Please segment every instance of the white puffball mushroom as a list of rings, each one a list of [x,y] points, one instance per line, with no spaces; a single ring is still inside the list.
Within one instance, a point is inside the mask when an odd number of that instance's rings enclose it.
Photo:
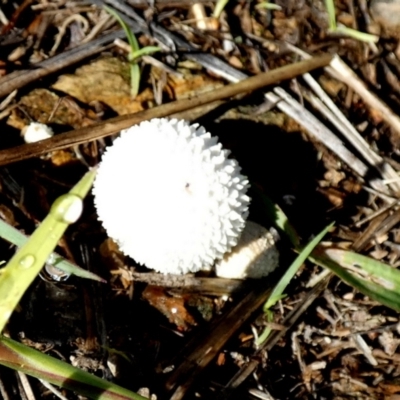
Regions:
[[[235,160],[228,159],[229,151],[222,149],[222,145],[201,126],[176,119],[153,119],[134,126],[121,132],[121,136],[114,141],[113,145],[106,149],[99,167],[93,190],[98,215],[109,236],[119,245],[121,250],[137,262],[157,271],[165,273],[180,274],[208,269],[236,244],[245,225],[250,198],[246,195],[248,181],[240,172],[240,168]]]
[[[220,277],[233,279],[260,278],[264,277],[271,273],[278,265],[279,261],[279,253],[275,245],[274,239],[271,233],[265,228],[258,224],[251,221],[247,221],[238,243],[230,252],[225,254],[222,260],[218,261],[215,266],[216,270],[216,275]]]
[[[53,130],[48,126],[44,124],[36,122],[32,122],[27,126],[26,126],[22,129],[21,133],[26,143],[31,143],[46,139],[47,139],[53,136],[54,134]]]

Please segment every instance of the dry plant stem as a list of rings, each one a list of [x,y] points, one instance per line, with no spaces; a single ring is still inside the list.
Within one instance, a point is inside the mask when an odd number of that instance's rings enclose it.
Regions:
[[[369,243],[374,237],[377,230],[381,225],[384,220],[386,219],[390,212],[390,208],[373,219],[368,226],[352,245],[352,249],[357,252],[362,251]]]
[[[355,346],[364,356],[369,363],[374,366],[377,366],[378,364],[377,360],[373,357],[372,351],[365,341],[361,335],[356,333],[352,335],[352,338]]]
[[[95,25],[87,35],[83,38],[81,43],[88,43],[92,41],[99,33],[101,31],[108,26],[111,20],[112,22],[112,16],[107,14]]]
[[[197,377],[217,354],[232,336],[242,325],[266,300],[270,292],[266,282],[263,280],[260,282],[252,283],[248,287],[247,292],[239,303],[221,317],[209,325],[206,332],[202,331],[193,337],[173,362],[177,367],[168,378],[166,382],[166,387],[171,393],[170,400],[178,400],[182,399]]]
[[[16,90],[14,90],[8,95],[7,96],[0,104],[0,111],[3,111],[13,100],[15,98],[18,91]]]
[[[107,3],[117,10],[129,17],[124,19],[133,30],[139,30],[148,35],[153,37],[159,44],[162,48],[168,51],[175,51],[178,47],[181,52],[188,52],[183,54],[187,58],[192,60],[198,63],[217,75],[231,82],[236,82],[240,80],[245,79],[247,75],[237,70],[223,61],[210,54],[205,54],[198,51],[198,48],[190,44],[185,40],[153,22],[149,23],[143,19],[130,7],[122,3],[118,0],[109,0],[105,1],[99,0],[92,0],[92,2],[101,6]]]
[[[203,294],[216,295],[214,296],[230,295],[241,287],[243,282],[242,280],[219,278],[208,278],[196,277],[192,275],[177,275],[154,273],[139,273],[133,272],[132,276],[135,281],[145,282],[153,286],[159,286],[167,288],[173,288],[172,292],[198,292]]]
[[[395,210],[393,214],[390,214],[390,209],[386,209],[383,213],[379,214],[376,218],[373,219],[367,228],[357,240],[352,244],[352,249],[358,252],[372,246],[371,245],[371,241],[375,238],[381,237],[387,233],[395,226],[400,222],[400,209]]]
[[[227,101],[226,101],[220,100],[222,101],[217,101],[207,104],[196,107],[190,110],[182,111],[184,112],[175,113],[170,115],[170,118],[182,119],[187,120],[196,120],[204,116],[219,107],[227,103]],[[241,96],[235,96],[234,100],[238,100]]]
[[[2,10],[0,8],[0,21],[4,26],[8,24],[9,22],[9,21]]]
[[[396,200],[391,202],[386,206],[382,207],[376,211],[354,224],[355,227],[359,228],[364,224],[374,219],[385,212],[395,207],[400,204],[399,200]]]
[[[323,143],[326,147],[332,151],[339,157],[360,176],[364,178],[368,175],[369,171],[368,167],[350,152],[338,138],[323,124],[311,113],[305,109],[302,105],[281,88],[275,88],[273,92],[269,92],[265,95],[267,99],[276,104],[276,107],[297,121],[301,121],[300,123],[307,129],[310,134]],[[379,179],[371,179],[370,183],[372,187],[383,192],[387,191],[386,185],[385,187]]]
[[[11,400],[11,398],[8,394],[5,387],[3,380],[0,377],[0,395],[1,395],[3,400]]]
[[[28,400],[36,400],[31,386],[27,377],[26,374],[20,371],[17,371],[17,375],[25,396],[21,396],[24,397]]]
[[[32,69],[15,71],[7,75],[0,79],[0,97],[6,96],[16,89],[23,87],[28,84],[51,74],[101,52],[105,50],[107,44],[111,43],[116,39],[124,36],[124,32],[120,30],[103,36],[89,43],[82,45],[33,65]]]
[[[391,361],[392,364],[398,364],[400,361],[400,356],[396,353],[392,355],[389,355],[382,350],[377,348],[372,350],[373,354],[373,355],[382,360],[387,360]]]
[[[377,169],[383,178],[392,181],[391,186],[394,191],[400,191],[400,185],[398,181],[398,176],[392,167],[387,163],[374,151],[330,98],[324,91],[315,79],[310,74],[305,74],[303,78],[328,109],[324,113],[349,142],[350,142],[371,166]],[[371,94],[364,84],[350,68],[336,55],[330,65],[325,69],[337,79],[342,81],[347,85],[360,94],[364,101],[366,93]],[[309,54],[287,43],[286,47],[305,59],[310,58]],[[387,110],[393,114],[387,106],[381,103],[381,107],[376,108],[379,110]],[[381,101],[372,95],[377,102]],[[341,77],[333,75],[341,73]],[[375,102],[370,105],[375,108]],[[400,125],[400,120],[396,115],[396,120],[398,120]]]
[[[127,22],[132,29],[139,29],[147,34],[153,33],[154,38],[165,48],[174,50],[177,46],[184,51],[187,50],[186,57],[193,60],[219,76],[233,82],[247,78],[244,73],[235,69],[229,65],[210,54],[204,54],[196,52],[194,47],[181,38],[175,35],[154,23],[150,23],[151,32],[146,22],[132,9],[116,0],[107,0],[107,3],[111,5],[129,17]],[[335,137],[332,133],[310,113],[303,107],[293,99],[290,104],[278,97],[274,98],[278,101],[277,108],[286,113],[301,125],[307,128],[315,137],[319,137],[319,131],[320,127],[329,132],[330,136]],[[369,172],[367,166],[350,153],[342,144],[338,149],[343,150],[344,156],[348,158],[350,162],[348,165],[359,175],[363,177]],[[375,179],[370,182],[371,186],[383,193],[388,193],[388,189],[379,179]],[[103,5],[105,2],[101,0],[94,0],[95,4]],[[282,94],[291,97],[282,89],[280,89]],[[336,137],[335,142],[341,142]],[[317,124],[312,122],[317,120]],[[276,96],[271,92],[272,96]]]
[[[112,6],[123,13],[130,18],[125,18],[133,31],[136,32],[139,30],[149,35],[153,35],[163,48],[173,52],[177,46],[184,51],[188,51],[186,57],[197,62],[214,73],[232,82],[246,78],[245,74],[233,68],[224,62],[209,54],[204,54],[191,51],[196,49],[191,45],[181,38],[152,22],[149,29],[148,23],[141,18],[132,8],[116,0],[107,0],[107,2],[100,0],[92,0],[95,4],[102,6],[106,3]],[[317,126],[311,123],[306,124],[303,117],[304,107],[300,113],[293,109],[292,105],[281,101],[277,107],[296,120],[300,124],[311,130],[312,133],[317,136],[319,131]],[[387,193],[387,188],[379,181],[376,180],[370,184],[378,190]],[[362,171],[366,171],[366,166],[359,161],[355,165],[361,168]],[[365,176],[359,171],[354,171],[361,176]],[[357,160],[352,154],[351,158]],[[353,169],[353,164],[348,165]],[[282,89],[282,93],[286,93]]]
[[[74,146],[114,134],[124,129],[148,119],[166,117],[172,114],[224,99],[232,97],[243,93],[247,93],[284,80],[289,79],[307,72],[328,65],[331,59],[331,55],[323,55],[311,59],[283,67],[261,74],[257,75],[234,84],[230,84],[211,92],[206,93],[194,98],[181,100],[163,105],[144,111],[115,118],[84,128],[64,133],[36,143],[26,144],[9,149],[0,151],[0,166],[47,153],[51,151],[58,150]]]
[[[324,114],[357,150],[372,167],[376,168],[383,178],[391,180],[390,186],[395,191],[400,191],[400,185],[398,181],[398,176],[392,167],[384,161],[384,159],[371,149],[369,145],[353,126],[350,122],[338,108],[311,75],[307,73],[303,75],[303,78],[317,95],[319,99],[310,93],[310,102]]]
[[[198,29],[203,30],[209,29],[208,24],[207,17],[207,13],[206,15],[204,4],[196,2],[190,8],[194,16],[195,22],[196,20],[196,25]]]
[[[63,394],[52,385],[49,383],[43,380],[44,379],[39,379],[39,380],[42,384],[44,386],[49,390],[57,397],[61,400],[68,400]]]
[[[321,293],[325,290],[330,279],[334,275],[331,273],[321,281],[313,288],[309,291],[304,300],[300,303],[288,314],[283,323],[286,329],[273,331],[272,333],[259,349],[255,353],[252,360],[248,363],[243,365],[239,371],[235,375],[226,386],[221,393],[221,399],[228,399],[235,389],[237,388],[255,371],[259,364],[259,360],[261,359],[261,352],[266,351],[270,351],[283,336],[286,335],[287,331],[293,327],[298,320],[310,306],[316,298],[320,297]]]
[[[356,149],[362,153],[359,146],[351,140],[351,136],[347,135],[347,130],[345,126],[341,124],[340,120],[337,119],[332,111],[325,106],[322,101],[318,98],[312,93],[303,93],[303,95],[313,106],[317,110],[322,114],[353,144]],[[369,151],[380,159],[379,163],[370,159],[366,159],[369,165],[377,170],[383,178],[387,179],[388,176],[392,176],[396,172],[388,164],[371,150]],[[347,157],[345,150],[347,148],[343,147],[341,148],[336,148],[337,153],[338,157],[345,161],[346,161]],[[392,182],[390,186],[391,186],[394,191],[398,191],[399,187],[398,182]],[[375,183],[376,188],[382,190],[386,190],[380,181],[377,183]],[[364,157],[365,159],[365,154],[362,154]],[[361,140],[366,144],[363,139]]]
[[[400,222],[400,209],[397,209],[394,213],[390,215],[385,219],[383,221],[381,225],[375,233],[375,237],[379,237],[387,233],[395,226]]]
[[[366,186],[363,186],[363,190],[364,190],[370,194],[371,194],[376,197],[382,199],[384,202],[389,203],[390,203],[396,200],[397,199],[393,196],[390,196],[374,189]]]
[[[158,8],[168,7],[169,8],[180,8],[189,7],[195,3],[200,3],[209,4],[209,0],[172,0],[174,1],[168,0],[154,0],[153,4]],[[140,0],[128,0],[127,3],[130,4],[136,8],[143,8],[148,9],[149,5],[148,1]]]
[[[305,287],[308,289],[314,287],[327,277],[331,272],[327,269],[323,269],[321,272],[316,275],[312,276],[307,283]]]
[[[400,135],[400,118],[383,102],[379,98],[369,91],[365,85],[349,67],[337,56],[335,56],[330,66],[327,70],[333,77],[343,82],[353,89],[374,111],[378,111],[382,119],[387,123]]]
[[[66,34],[68,25],[69,25],[74,22],[79,22],[82,24],[84,34],[89,28],[89,24],[86,18],[85,18],[80,14],[72,14],[64,20],[59,28],[58,27],[59,31],[58,33],[55,37],[55,41],[53,46],[49,53],[50,56],[54,56],[65,34]]]
[[[253,388],[249,389],[248,392],[250,396],[245,398],[248,400],[260,399],[263,400],[275,400],[275,398],[267,391],[265,387],[261,390]]]
[[[377,367],[378,364],[375,358],[373,357],[371,349],[368,346],[362,336],[358,333],[355,333],[350,336],[354,345],[365,357],[370,364]],[[335,330],[336,322],[344,318],[344,319],[351,324],[350,318],[349,318],[342,312],[338,308],[335,304],[333,298],[329,294],[325,293],[325,298],[327,299],[328,303],[335,314],[336,318],[332,318],[326,311],[326,317],[324,314],[324,318],[331,323],[333,331]]]

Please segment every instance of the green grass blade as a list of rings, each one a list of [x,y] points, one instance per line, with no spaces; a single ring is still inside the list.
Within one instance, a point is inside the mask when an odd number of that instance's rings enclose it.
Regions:
[[[146,400],[145,398],[133,392],[74,367],[67,363],[56,359],[6,337],[0,335],[0,364],[25,373],[28,375],[44,380],[58,386],[75,391],[81,395],[94,399],[101,400]]]
[[[217,0],[214,10],[213,15],[214,18],[218,19],[220,16],[222,12],[227,4],[229,0]]]
[[[388,290],[398,290],[400,293],[400,272],[399,270],[372,258],[349,251],[340,249],[329,248],[324,250],[324,254],[327,256],[333,261],[345,268],[352,269],[358,269],[368,274],[371,279],[379,281],[382,286],[386,286]]]
[[[273,203],[271,199],[260,191],[256,189],[256,191],[261,197],[265,207],[265,211],[269,220],[279,229],[284,232],[285,232],[291,242],[296,249],[300,249],[300,240],[298,234],[289,221],[287,217],[282,210],[277,204]]]
[[[134,34],[125,22],[117,12],[113,9],[107,6],[104,6],[105,10],[116,19],[123,29],[125,33],[131,50],[128,56],[128,60],[130,61],[130,69],[131,91],[131,95],[134,99],[138,95],[139,91],[141,74],[140,73],[140,68],[136,61],[141,55],[145,54],[149,54],[159,50],[159,47],[148,46],[148,48],[140,49],[138,42]]]
[[[336,16],[334,2],[333,0],[325,0],[326,7],[328,15],[329,28],[330,29],[328,30],[335,31],[337,27],[336,20]]]
[[[104,5],[104,9],[111,15],[116,19],[123,29],[127,38],[129,45],[131,49],[131,53],[133,54],[139,51],[139,45],[135,35],[134,34],[126,23],[122,18],[113,8]]]
[[[22,246],[27,240],[29,238],[17,229],[7,223],[1,219],[0,220],[0,237],[13,244],[18,247]]]
[[[379,40],[379,36],[367,33],[361,32],[357,30],[343,26],[337,26],[337,28],[333,31],[336,33],[340,33],[344,35],[355,39],[361,41],[368,43],[377,43]]]
[[[330,229],[333,227],[334,223],[331,223],[325,228],[307,244],[294,261],[288,269],[274,288],[265,304],[263,308],[264,312],[270,317],[270,308],[274,305],[281,299],[284,297],[283,292],[286,288],[300,267],[310,255],[311,253]],[[258,345],[262,344],[267,338],[271,332],[271,328],[267,328],[258,339],[257,342]]]
[[[283,292],[300,267],[302,265],[329,230],[333,227],[334,223],[331,223],[326,227],[306,245],[285,273],[273,290],[267,301],[264,306],[264,311],[268,310],[272,306],[282,297]]]
[[[128,56],[128,60],[131,62],[133,62],[135,61],[144,55],[147,55],[152,54],[161,50],[161,48],[156,46],[147,46],[143,48],[136,51],[137,52],[132,53]]]
[[[136,98],[139,92],[140,86],[140,80],[141,74],[139,65],[135,63],[134,63],[130,65],[130,69],[131,89],[131,94],[132,98]]]
[[[105,280],[97,275],[78,266],[72,263],[64,258],[55,252],[51,254],[45,264],[53,265],[60,269],[68,274],[72,274],[82,278],[90,279],[95,280],[101,282],[105,282]],[[15,228],[4,221],[0,219],[0,237],[13,244],[18,247],[20,247],[28,241],[28,237]]]
[[[388,289],[388,288],[359,276],[349,271],[338,262],[331,258],[332,252],[326,253],[327,249],[317,248],[310,257],[314,263],[329,269],[344,281],[355,288],[362,293],[382,304],[391,308],[397,311],[400,311],[400,288],[397,283],[393,283],[392,289]],[[368,258],[363,256],[356,254],[356,257]],[[351,258],[353,257],[355,253],[352,253]],[[393,271],[400,272],[395,270]]]
[[[53,251],[68,225],[75,222],[79,218],[83,205],[83,200],[90,188],[95,176],[95,169],[85,175],[69,193],[58,198],[52,206],[48,215],[33,233],[30,238],[18,251],[1,271],[0,280],[0,332],[2,331],[13,311],[28,287],[35,278]]]

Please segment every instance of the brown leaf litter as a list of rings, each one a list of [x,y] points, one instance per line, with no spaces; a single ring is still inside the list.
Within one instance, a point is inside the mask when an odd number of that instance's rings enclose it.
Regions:
[[[203,122],[231,150],[256,188],[278,202],[300,233],[304,243],[331,220],[337,220],[336,229],[329,237],[329,245],[341,249],[352,249],[398,268],[400,252],[398,197],[399,125],[394,112],[399,102],[399,47],[393,29],[386,29],[380,43],[373,45],[329,34],[324,2],[277,2],[281,10],[268,10],[259,2],[228,3],[217,24],[212,18],[213,4],[201,4],[201,15],[185,0],[169,3],[159,0],[143,11],[143,2],[111,1],[107,3],[119,9],[138,35],[142,45],[160,43],[164,49],[150,61],[141,61],[143,76],[139,97],[131,99],[129,81],[129,66],[122,51],[111,44],[124,36],[105,12],[91,3],[26,2],[17,6],[6,1],[1,11],[0,96],[7,97],[0,105],[3,139],[0,157],[0,197],[1,217],[29,233],[44,216],[53,200],[79,178],[88,165],[96,165],[110,137],[124,127],[160,113],[165,116],[186,110],[185,119],[201,114]],[[82,220],[67,232],[63,245],[64,255],[110,279],[107,287],[74,280],[58,283],[37,280],[9,325],[9,335],[91,371],[100,371],[135,391],[146,386],[158,398],[280,398],[329,398],[395,399],[400,396],[399,314],[373,301],[310,263],[304,265],[286,291],[287,296],[274,307],[274,320],[268,323],[259,310],[268,295],[268,283],[222,281],[209,276],[162,277],[145,269],[123,255],[98,227],[89,197]],[[191,112],[191,106],[204,107],[206,102],[194,102],[226,89],[226,81],[245,79],[244,73],[260,73],[295,61],[302,49],[316,55],[322,50],[340,55],[362,83],[319,70],[313,75],[366,142],[371,153],[365,153],[340,130],[343,126],[326,113],[303,78],[269,88],[267,98],[259,92],[243,97],[244,89],[212,100],[213,114]],[[336,1],[337,21],[351,28],[379,33],[376,22],[385,28],[387,17],[377,9],[397,2],[374,1],[370,4]],[[45,144],[22,145],[19,131],[31,121],[53,125],[57,134]],[[315,135],[307,123],[310,113],[337,136],[356,161],[352,163],[326,141]],[[265,224],[262,205],[254,190],[251,215]],[[273,328],[270,340],[262,347],[255,345],[256,338],[266,326]],[[289,244],[283,242],[282,268],[286,268],[295,256]],[[20,390],[13,379],[0,378],[7,394]],[[4,259],[11,253],[9,244],[1,242]],[[35,392],[42,396],[41,384],[34,383]],[[364,176],[355,165],[367,168]],[[289,109],[289,104],[297,106],[297,114]]]

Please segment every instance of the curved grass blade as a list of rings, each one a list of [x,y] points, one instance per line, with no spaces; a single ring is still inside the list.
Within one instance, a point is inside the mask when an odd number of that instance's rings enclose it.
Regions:
[[[336,33],[340,33],[347,36],[355,39],[361,41],[368,43],[377,43],[379,40],[379,36],[355,30],[354,29],[339,25],[334,31]]]
[[[132,98],[136,98],[139,92],[141,74],[139,65],[135,62],[134,62],[130,64],[130,78],[131,94]]]
[[[25,373],[28,375],[41,379],[61,387],[75,391],[81,395],[86,396],[92,399],[103,400],[146,400],[145,398],[133,392],[74,367],[67,363],[54,358],[15,341],[0,335],[0,364]]]
[[[130,61],[134,61],[139,58],[145,55],[149,55],[159,51],[161,50],[161,48],[156,46],[147,46],[140,49],[136,51],[137,52],[132,53],[128,56],[128,60]]]
[[[264,204],[266,213],[268,218],[277,228],[286,233],[286,234],[293,245],[296,249],[300,249],[300,239],[297,233],[280,207],[271,200],[271,199],[256,188],[254,188],[256,192],[260,195]]]
[[[217,0],[213,13],[213,17],[217,19],[219,18],[222,12],[226,6],[229,1],[230,0]]]
[[[101,282],[105,282],[105,280],[97,275],[78,266],[74,264],[67,260],[57,253],[50,253],[50,255],[45,264],[53,265],[68,274],[72,274],[82,278],[90,279]],[[15,228],[4,221],[0,219],[0,237],[13,244],[18,247],[20,247],[28,241],[29,237],[25,235]]]
[[[139,92],[141,75],[140,67],[137,63],[138,58],[143,55],[153,53],[160,50],[160,48],[153,46],[149,46],[142,49],[139,48],[139,44],[136,37],[129,27],[120,15],[113,9],[107,6],[104,6],[105,10],[110,14],[116,19],[123,29],[127,38],[130,48],[130,52],[127,58],[130,63],[130,74],[131,94],[132,98],[136,98]]]
[[[333,31],[337,28],[336,21],[336,14],[334,2],[333,0],[325,0],[325,3],[328,15],[329,26],[329,30]]]
[[[135,35],[133,33],[127,24],[119,14],[119,13],[114,10],[113,8],[106,6],[104,6],[104,8],[110,15],[114,17],[121,26],[123,29],[127,38],[129,45],[131,49],[131,53],[135,53],[135,52],[139,51],[139,45]]]
[[[263,308],[264,312],[267,314],[267,318],[270,320],[272,316],[270,312],[270,308],[274,305],[281,299],[284,297],[283,292],[300,267],[305,261],[309,256],[314,249],[320,242],[329,230],[333,227],[334,223],[331,223],[325,228],[307,244],[288,269],[274,288],[269,297]],[[262,344],[268,337],[271,331],[271,328],[266,328],[260,336],[257,341],[258,345]]]
[[[329,269],[345,282],[355,288],[359,291],[380,303],[398,311],[400,310],[400,271],[392,267],[374,259],[349,251],[331,248],[327,249],[319,246],[312,253],[308,258],[316,264]],[[300,241],[298,235],[281,209],[262,193],[257,191],[264,201],[266,213],[275,226],[286,233],[289,239],[298,251],[300,248]],[[266,329],[256,342],[260,344],[268,337],[270,330]],[[368,278],[361,277],[345,268],[362,270]],[[270,318],[269,309],[265,307],[267,318]]]
[[[317,248],[310,257],[314,263],[329,269],[344,281],[372,299],[397,311],[400,311],[400,287],[397,283],[393,283],[393,287],[392,289],[363,278],[348,270],[337,262],[331,258],[332,252],[330,248],[330,256],[326,252],[327,249]],[[366,259],[367,257],[356,254],[357,253],[347,252],[351,254],[351,258],[355,255]]]
[[[338,264],[345,268],[354,269],[358,269],[364,271],[373,279],[382,282],[382,286],[387,285],[387,289],[393,290],[396,289],[400,292],[400,271],[382,262],[360,254],[345,250],[332,248],[327,248],[323,251],[325,255]]]
[[[38,274],[50,255],[53,251],[69,224],[76,222],[80,215],[83,207],[83,200],[90,189],[94,179],[96,171],[92,170],[85,174],[85,176],[71,189],[69,193],[58,198],[52,206],[49,213],[37,229],[33,233],[30,238],[17,252],[0,272],[0,332],[2,331],[13,311],[28,287]]]
[[[285,273],[273,290],[267,301],[264,306],[264,311],[268,310],[271,307],[282,297],[283,292],[300,267],[305,261],[309,256],[314,249],[320,242],[326,234],[334,226],[333,222],[326,227],[306,245]]]

